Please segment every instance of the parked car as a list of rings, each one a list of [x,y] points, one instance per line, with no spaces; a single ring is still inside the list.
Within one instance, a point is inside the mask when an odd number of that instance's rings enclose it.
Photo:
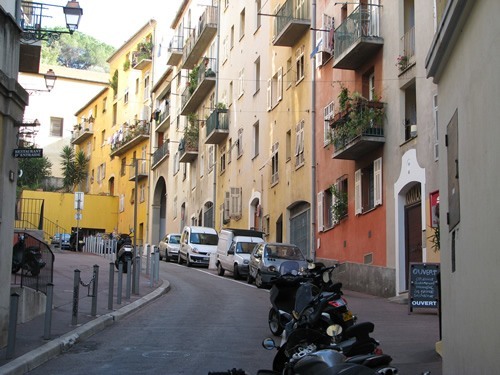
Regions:
[[[180,233],[170,233],[165,236],[159,243],[158,247],[160,260],[164,259],[168,262],[173,259],[177,259],[180,245],[180,241],[181,235]]]
[[[307,261],[300,248],[293,244],[279,243],[260,243],[255,246],[250,256],[249,267],[249,272],[247,278],[247,283],[253,283],[255,280],[255,285],[259,288],[269,287],[272,283],[273,279],[279,276],[279,268],[282,263],[286,261],[297,261],[299,270],[307,268]]]
[[[54,247],[59,247],[62,249],[70,249],[70,234],[66,233],[56,233],[51,239],[51,245],[54,245]]]
[[[60,237],[60,248],[64,250],[69,250],[71,249],[70,240],[70,234],[68,233],[62,233]]]
[[[264,234],[263,232],[253,230],[225,228],[220,231],[218,243],[216,264],[219,276],[223,276],[226,271],[232,272],[234,279],[239,279],[248,275],[248,266],[251,253],[257,243],[264,242],[263,238]]]
[[[218,236],[217,232],[214,228],[197,226],[186,226],[182,231],[178,259],[178,263],[181,264],[184,260],[188,267],[194,264],[208,266],[210,261],[211,254],[217,252]]]

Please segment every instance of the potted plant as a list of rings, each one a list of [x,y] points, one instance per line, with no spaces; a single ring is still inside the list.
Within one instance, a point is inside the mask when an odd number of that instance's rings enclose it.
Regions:
[[[399,55],[397,59],[397,61],[396,65],[401,73],[402,72],[407,68],[409,64],[409,60],[408,56],[404,55]]]

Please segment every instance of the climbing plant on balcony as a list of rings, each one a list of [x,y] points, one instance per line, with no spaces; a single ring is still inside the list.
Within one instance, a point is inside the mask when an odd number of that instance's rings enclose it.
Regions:
[[[339,190],[335,183],[330,186],[330,191],[333,197],[331,209],[332,219],[333,223],[338,223],[341,219],[347,215],[348,203],[348,196],[346,192]]]
[[[193,113],[188,115],[188,125],[185,130],[184,135],[185,147],[189,150],[198,150],[199,131],[198,122],[198,118],[197,114]]]

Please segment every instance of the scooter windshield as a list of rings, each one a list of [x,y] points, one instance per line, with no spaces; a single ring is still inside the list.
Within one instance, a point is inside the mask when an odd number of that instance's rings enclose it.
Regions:
[[[302,284],[298,289],[296,293],[295,309],[294,310],[299,313],[301,313],[310,303],[313,299],[313,285],[309,282]]]

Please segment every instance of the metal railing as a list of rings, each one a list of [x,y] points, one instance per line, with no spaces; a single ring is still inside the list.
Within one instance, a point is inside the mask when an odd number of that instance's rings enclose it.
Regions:
[[[415,55],[415,28],[413,27],[408,30],[405,33],[401,38],[401,47],[402,55],[406,57],[408,61],[411,58]]]
[[[22,287],[27,287],[46,294],[47,292],[47,285],[53,283],[54,254],[46,243],[36,238],[25,232],[18,232],[15,234],[18,241],[17,235],[24,235],[25,249],[35,248],[41,252],[41,259],[45,265],[40,270],[38,274],[34,275],[27,269],[23,267],[16,273],[12,274],[11,283],[15,285],[19,285]]]
[[[163,159],[164,156],[169,155],[169,142],[166,142],[163,144],[153,153],[152,158],[152,165],[155,166],[159,161]]]
[[[356,41],[362,37],[380,37],[379,28],[379,6],[371,5],[362,5],[355,8],[353,12],[341,23],[339,27],[335,29],[334,56],[340,56],[345,51],[353,45]]]
[[[227,110],[215,109],[208,118],[206,122],[206,134],[209,135],[212,131],[216,130],[229,130],[229,119],[228,115]]]
[[[309,0],[304,0],[301,5],[300,2],[296,0],[287,0],[279,10],[277,11],[275,19],[275,36],[279,35],[288,24],[293,20],[311,20],[310,11]]]

